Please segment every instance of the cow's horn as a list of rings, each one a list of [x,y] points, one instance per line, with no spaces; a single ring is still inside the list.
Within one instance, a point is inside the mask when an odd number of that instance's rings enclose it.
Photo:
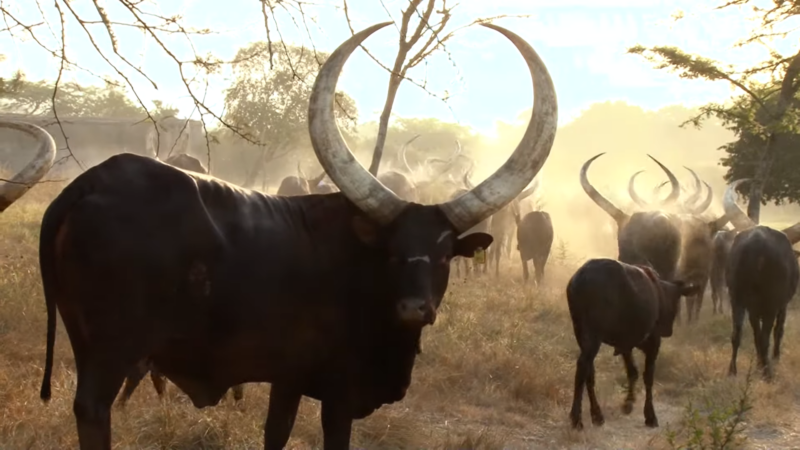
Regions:
[[[656,159],[652,156],[648,154],[647,156],[657,163],[666,174],[672,187],[672,190],[668,196],[664,200],[660,202],[660,206],[663,207],[668,206],[674,203],[679,197],[681,192],[680,185],[677,179],[673,173],[669,169]]]
[[[315,81],[309,102],[308,120],[310,137],[313,148],[322,167],[344,195],[366,214],[380,224],[388,224],[402,212],[408,203],[401,199],[381,183],[356,160],[339,132],[334,115],[334,101],[337,82],[343,67],[350,55],[365,39],[378,30],[393,23],[385,22],[370,27],[355,34],[338,47],[329,57],[322,66]]]
[[[707,210],[711,204],[713,199],[713,190],[707,182],[703,181],[701,182],[706,186],[707,190],[707,194],[705,200],[701,203],[690,210],[693,214],[697,215],[701,214]]]
[[[525,59],[532,77],[534,94],[534,102],[532,114],[526,131],[516,149],[510,157],[495,173],[465,194],[440,206],[457,231],[463,232],[497,212],[514,199],[533,179],[545,163],[553,144],[557,127],[557,99],[552,80],[544,63],[532,47],[522,38],[506,29],[490,23],[481,23],[481,25],[492,29],[502,34],[512,42]]]
[[[730,222],[738,232],[739,231],[752,227],[756,225],[738,205],[736,204],[735,193],[739,185],[750,180],[749,178],[744,178],[735,181],[729,185],[724,194],[723,199],[723,205],[725,213],[728,217]]]
[[[585,162],[580,171],[580,182],[582,187],[585,192],[592,200],[615,220],[619,224],[626,222],[629,216],[613,204],[595,189],[588,180],[587,172],[592,162],[601,156],[605,154],[605,152],[596,155]]]
[[[635,180],[638,175],[644,172],[644,170],[640,170],[632,175],[629,180],[628,187],[628,193],[632,201],[642,208],[649,208],[649,203],[640,197],[635,190]]]
[[[686,170],[690,172],[694,180],[694,191],[683,203],[683,208],[687,211],[694,212],[698,206],[695,205],[699,199],[702,193],[703,187],[702,183],[699,177],[694,170],[686,166],[683,166]]]
[[[0,127],[9,128],[24,132],[32,136],[39,145],[34,159],[30,162],[11,179],[0,186],[0,212],[2,212],[27,192],[33,185],[41,180],[53,166],[56,154],[56,145],[51,135],[43,129],[33,124],[22,122],[0,121]]]

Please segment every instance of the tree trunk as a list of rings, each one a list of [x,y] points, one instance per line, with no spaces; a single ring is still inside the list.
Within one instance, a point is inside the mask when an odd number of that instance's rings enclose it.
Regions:
[[[761,156],[758,166],[755,171],[748,198],[747,216],[756,224],[760,223],[760,211],[764,185],[768,179],[775,157],[774,150],[775,132],[770,133]]]
[[[369,170],[372,175],[377,177],[387,135],[389,121],[398,89],[402,81],[402,77],[392,74],[389,84],[386,101],[379,122],[379,127],[372,159]]]

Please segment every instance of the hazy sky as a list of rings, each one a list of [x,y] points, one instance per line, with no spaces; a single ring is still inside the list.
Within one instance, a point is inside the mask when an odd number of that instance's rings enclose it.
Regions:
[[[573,118],[590,103],[608,100],[622,100],[651,109],[677,103],[696,105],[729,97],[732,92],[727,84],[681,80],[677,76],[650,68],[640,57],[625,54],[625,48],[636,43],[673,45],[727,62],[744,63],[762,59],[765,53],[757,48],[735,49],[731,45],[746,33],[748,25],[740,11],[718,12],[709,11],[718,2],[677,0],[464,0],[454,9],[453,27],[480,17],[502,14],[531,14],[530,18],[511,18],[496,22],[525,37],[545,60],[558,91],[561,124]],[[393,111],[399,116],[432,117],[463,123],[485,132],[493,129],[494,120],[511,121],[532,104],[531,82],[521,57],[507,40],[495,32],[478,26],[457,33],[448,46],[464,80],[456,83],[458,74],[442,54],[433,59],[427,69],[429,84],[439,94],[446,89],[453,95],[449,103],[454,111],[407,82],[403,84]],[[231,58],[238,48],[266,36],[258,1],[254,0],[158,0],[158,7],[166,14],[182,13],[189,25],[217,29],[221,33],[192,39],[199,53],[211,52],[222,58]],[[192,112],[192,103],[188,100],[176,66],[154,42],[132,29],[117,29],[121,50],[135,64],[141,64],[159,86],[158,92],[130,69],[126,70],[144,100],[161,99],[180,107],[184,115]],[[384,101],[388,75],[360,50],[350,58],[338,86],[356,99],[363,121],[377,118]],[[31,80],[56,77],[57,62],[31,42],[12,41],[6,32],[1,35],[0,46],[8,58],[1,66],[4,74],[22,66]],[[324,5],[310,8],[318,22],[310,25],[312,39],[319,49],[329,51],[350,35],[339,0],[314,0]],[[72,58],[97,73],[113,73],[92,48],[82,31],[73,20],[66,28]],[[348,4],[356,30],[389,19],[379,0],[349,0]],[[397,47],[398,31],[389,26],[370,37],[365,44],[386,64],[392,63]],[[304,29],[297,29],[286,13],[277,16],[285,40],[308,44]],[[29,23],[42,21],[34,1],[16,0],[15,13]],[[209,88],[207,101],[218,113],[222,111],[222,79]],[[184,38],[174,37],[164,41],[185,59],[191,58]],[[97,18],[88,1],[73,1],[78,13],[89,19]],[[407,0],[384,0],[384,4],[398,20],[400,10]],[[111,16],[120,20],[125,17],[113,0],[106,1]],[[99,45],[109,49],[108,40],[98,25],[94,25]],[[58,23],[52,4],[41,4],[54,25]],[[686,12],[688,17],[676,23],[669,19],[678,9]],[[411,75],[421,79],[427,70],[422,66]],[[97,82],[86,74],[76,76],[81,82]],[[40,26],[41,37],[50,38],[50,31]]]

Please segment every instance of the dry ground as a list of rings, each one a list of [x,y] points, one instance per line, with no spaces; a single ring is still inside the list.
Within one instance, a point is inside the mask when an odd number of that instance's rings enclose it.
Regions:
[[[747,326],[740,357],[740,376],[733,381],[725,376],[730,352],[730,317],[711,315],[708,298],[699,325],[676,327],[676,334],[665,342],[657,364],[655,400],[661,428],[654,430],[644,428],[642,385],[633,415],[623,416],[620,411],[626,381],[621,361],[605,346],[597,359],[598,393],[607,418],[603,428],[593,428],[588,417],[588,400],[584,401],[586,432],[569,431],[568,419],[577,351],[566,306],[563,287],[579,261],[561,249],[555,249],[547,279],[548,287],[540,290],[521,284],[519,264],[505,261],[506,269],[499,279],[490,276],[467,282],[453,280],[435,327],[427,328],[407,399],[356,423],[352,440],[355,448],[397,448],[482,449],[519,448],[616,449],[669,448],[665,437],[669,429],[678,430],[685,421],[684,407],[691,401],[704,412],[719,412],[738,401],[754,346]],[[77,448],[77,440],[71,406],[75,383],[72,355],[63,326],[59,323],[51,403],[45,405],[38,399],[45,345],[45,310],[38,271],[38,228],[43,208],[60,186],[42,184],[0,217],[0,449],[38,449]],[[171,384],[164,402],[158,400],[148,379],[144,380],[125,410],[113,410],[114,448],[169,449],[259,449],[270,386],[247,384],[244,403],[235,406],[229,398],[216,407],[198,410]],[[797,310],[788,317],[784,354],[775,384],[752,383],[753,408],[745,418],[745,448],[783,449],[800,448],[800,383],[796,375],[800,366],[800,327]],[[318,403],[304,400],[289,448],[319,448],[321,444]],[[641,372],[643,362],[640,354],[636,355]]]

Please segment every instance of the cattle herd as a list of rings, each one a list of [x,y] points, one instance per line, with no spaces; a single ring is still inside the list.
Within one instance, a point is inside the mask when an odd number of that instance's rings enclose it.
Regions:
[[[148,371],[160,396],[168,378],[199,408],[217,404],[230,388],[240,400],[244,383],[267,382],[272,385],[264,434],[264,449],[281,449],[288,441],[302,395],[320,400],[325,449],[349,448],[352,421],[405,397],[424,327],[434,323],[448,284],[452,262],[459,276],[493,267],[496,274],[515,237],[525,280],[529,279],[527,260],[533,260],[534,282],[541,285],[554,234],[550,214],[540,210],[525,211],[527,198],[539,187],[538,173],[549,156],[557,127],[557,102],[553,83],[543,61],[524,39],[497,25],[482,24],[511,40],[530,69],[535,93],[532,115],[525,134],[507,162],[477,187],[470,182],[472,165],[459,176],[443,176],[462,155],[460,146],[428,182],[403,159],[405,168],[373,175],[356,161],[337,129],[333,108],[337,79],[348,57],[367,37],[390,23],[379,23],[355,34],[336,49],[321,68],[309,99],[308,122],[310,140],[323,172],[311,179],[301,171],[282,180],[276,196],[248,190],[207,175],[202,163],[184,153],[162,161],[131,154],[118,154],[80,174],[50,203],[41,222],[39,258],[47,314],[46,361],[40,396],[50,399],[57,312],[61,315],[75,357],[77,381],[73,408],[81,450],[111,448],[111,407],[123,383],[122,405]],[[687,322],[696,322],[706,286],[710,281],[715,314],[729,300],[733,326],[730,374],[736,375],[736,360],[745,312],[749,316],[764,377],[774,376],[770,359],[779,359],[788,303],[797,289],[799,274],[793,244],[800,241],[800,224],[780,231],[752,223],[735,202],[735,190],[748,180],[733,181],[723,196],[724,215],[708,217],[714,193],[692,172],[695,190],[681,202],[681,186],[671,170],[651,157],[665,173],[672,191],[662,200],[645,200],[635,191],[635,173],[627,190],[638,211],[627,213],[607,199],[588,181],[588,169],[601,153],[585,162],[578,177],[587,196],[617,222],[618,259],[591,259],[574,272],[565,292],[579,350],[570,423],[582,429],[581,406],[584,387],[588,392],[592,424],[605,422],[595,394],[594,359],[603,343],[623,357],[629,385],[623,411],[632,412],[638,373],[631,353],[636,347],[645,353],[645,425],[659,425],[653,405],[654,369],[662,338],[671,336],[685,296]],[[39,144],[36,158],[0,190],[0,212],[7,208],[52,167],[57,149],[50,134],[27,123],[1,123],[33,136]],[[452,195],[438,199],[433,193],[448,185]],[[774,348],[769,358],[770,335],[774,331]]]

